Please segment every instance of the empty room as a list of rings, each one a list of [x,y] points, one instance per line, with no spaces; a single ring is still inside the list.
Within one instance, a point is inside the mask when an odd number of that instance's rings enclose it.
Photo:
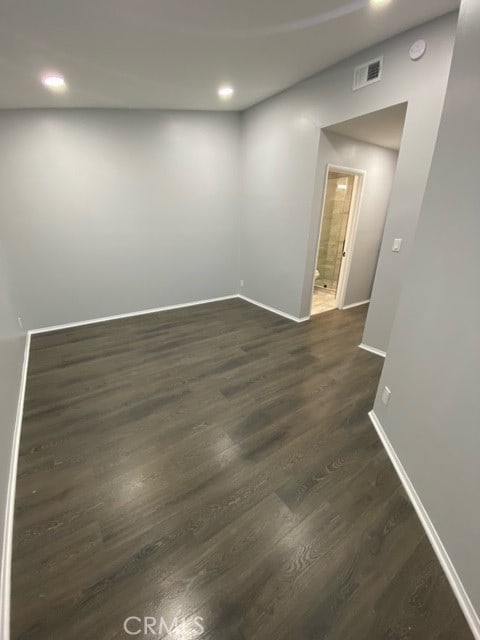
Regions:
[[[0,7],[0,540],[0,640],[155,639],[186,640],[480,640],[480,521],[477,506],[480,487],[480,349],[478,279],[480,269],[477,165],[480,161],[480,0],[327,0],[320,2],[189,0],[93,2],[5,0]]]

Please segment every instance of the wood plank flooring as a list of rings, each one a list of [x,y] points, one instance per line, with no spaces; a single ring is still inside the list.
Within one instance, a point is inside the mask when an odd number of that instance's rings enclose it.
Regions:
[[[12,575],[12,639],[106,640],[130,638],[122,625],[128,616],[133,637],[217,640],[471,640],[471,634],[413,510],[368,419],[383,360],[358,348],[367,308],[329,312],[297,325],[237,299],[33,336],[18,470]],[[145,616],[150,627],[139,629]]]

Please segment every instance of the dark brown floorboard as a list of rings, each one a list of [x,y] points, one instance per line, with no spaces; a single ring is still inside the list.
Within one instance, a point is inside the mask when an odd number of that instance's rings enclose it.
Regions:
[[[447,582],[411,506],[368,419],[383,360],[358,348],[367,309],[330,312],[298,325],[238,300],[234,300],[33,336],[18,470],[12,576],[12,639],[102,640],[128,638],[122,623],[127,616],[152,616],[170,626],[176,616],[179,627],[160,635],[172,639],[201,637],[205,640],[464,640],[472,638]],[[204,634],[196,636],[195,616],[203,617]]]

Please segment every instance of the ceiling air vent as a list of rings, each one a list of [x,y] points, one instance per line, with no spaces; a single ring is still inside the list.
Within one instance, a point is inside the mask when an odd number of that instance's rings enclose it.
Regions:
[[[357,90],[370,84],[372,84],[380,80],[382,76],[383,60],[383,56],[356,67],[354,73],[354,77],[353,90]]]

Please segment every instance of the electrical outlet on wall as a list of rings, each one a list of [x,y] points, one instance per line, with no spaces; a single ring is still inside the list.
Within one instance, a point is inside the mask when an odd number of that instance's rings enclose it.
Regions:
[[[17,317],[18,323],[20,328],[23,329],[22,317],[21,319],[21,317]]]
[[[240,287],[244,287],[244,281],[242,278],[240,281]]]
[[[388,386],[385,386],[382,395],[382,401],[385,406],[387,406],[390,400],[391,395],[391,391]]]

